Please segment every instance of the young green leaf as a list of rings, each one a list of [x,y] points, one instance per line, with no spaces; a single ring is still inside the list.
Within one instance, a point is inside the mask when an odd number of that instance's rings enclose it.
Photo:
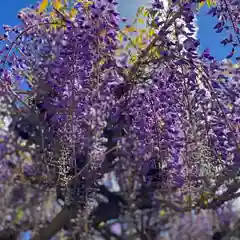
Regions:
[[[205,2],[206,1],[200,1],[202,2],[198,3],[198,10],[199,10],[204,6]]]
[[[142,18],[138,18],[138,22],[141,24],[144,24],[144,20]]]
[[[210,6],[211,8],[212,3],[211,5],[212,1],[210,0],[206,0],[206,2],[209,8]]]
[[[48,0],[43,0],[39,6],[38,13],[40,13],[44,12],[45,8],[46,9],[48,5]]]

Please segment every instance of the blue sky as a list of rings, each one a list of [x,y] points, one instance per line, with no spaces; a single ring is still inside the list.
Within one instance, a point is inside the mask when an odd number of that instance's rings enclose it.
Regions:
[[[219,34],[219,33],[214,32],[213,27],[217,24],[217,20],[211,16],[207,15],[208,10],[210,9],[206,6],[204,6],[201,10],[200,15],[198,18],[198,27],[199,25],[198,37],[200,40],[200,51],[201,53],[204,49],[209,48],[211,53],[215,58],[219,60],[223,59],[227,56],[229,52],[231,52],[232,47],[227,45],[224,48],[220,43],[224,38],[228,37],[227,33],[225,32]]]
[[[16,25],[18,23],[17,14],[19,10],[23,8],[32,4],[34,4],[38,1],[34,0],[4,0],[6,1],[1,1],[0,14],[0,25],[2,26],[2,24],[12,25]],[[2,27],[1,28],[1,33],[2,31]]]
[[[220,43],[224,36],[224,33],[218,34],[213,31],[213,27],[214,27],[216,23],[216,19],[206,15],[209,7],[206,6],[202,8],[200,16],[198,19],[199,28],[198,37],[201,43],[200,48],[200,52],[209,47],[211,50],[211,54],[219,60],[225,58],[227,54],[231,51],[231,47],[226,46],[226,47],[221,46]],[[3,24],[14,25],[18,23],[17,14],[20,9],[30,5],[31,4],[35,4],[37,0],[9,0],[1,2],[0,15],[0,26]],[[144,4],[148,4],[150,0],[119,0],[119,4],[118,8],[122,16],[126,17],[129,19],[133,19],[137,10],[139,6]],[[0,28],[0,33],[4,31],[1,26]]]

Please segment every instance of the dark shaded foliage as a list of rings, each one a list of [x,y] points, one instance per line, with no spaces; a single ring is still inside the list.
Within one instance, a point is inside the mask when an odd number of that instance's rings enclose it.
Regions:
[[[107,198],[107,202],[100,202],[97,207],[93,210],[90,216],[90,219],[93,219],[93,224],[96,229],[98,229],[98,225],[102,222],[106,222],[112,219],[117,219],[120,215],[122,208],[127,205],[126,201],[121,196],[116,193],[110,192],[104,185],[100,185],[98,193],[102,195],[106,198]]]

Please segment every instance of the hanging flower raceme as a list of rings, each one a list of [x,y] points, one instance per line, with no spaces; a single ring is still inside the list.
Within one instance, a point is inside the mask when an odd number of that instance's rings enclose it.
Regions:
[[[31,85],[36,93],[32,103],[34,110],[43,114],[42,120],[47,120],[50,127],[54,125],[58,135],[63,134],[70,142],[77,141],[79,154],[87,147],[94,157],[98,156],[97,152],[104,152],[102,148],[102,133],[108,117],[108,112],[111,108],[111,104],[114,104],[113,91],[111,85],[118,76],[114,71],[115,64],[114,51],[117,47],[116,38],[118,27],[118,13],[115,12],[115,4],[110,2],[106,3],[97,2],[92,4],[88,8],[90,15],[86,14],[86,6],[80,4],[75,6],[77,12],[75,21],[78,27],[74,26],[69,22],[66,22],[67,28],[64,29],[60,24],[56,29],[52,28],[50,20],[45,14],[42,18],[36,17],[36,25],[40,25],[31,29],[34,31],[26,31],[14,44],[22,54],[18,56],[17,61],[12,63],[12,73],[17,79],[24,74],[24,76]],[[21,14],[21,18],[30,28],[29,23],[26,23],[30,12],[26,10]],[[100,157],[104,159],[104,154]],[[68,109],[67,112],[63,109]],[[40,21],[43,20],[44,24]]]

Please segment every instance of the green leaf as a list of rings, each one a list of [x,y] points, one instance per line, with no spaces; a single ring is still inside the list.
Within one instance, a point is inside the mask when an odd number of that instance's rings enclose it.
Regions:
[[[48,5],[48,0],[43,0],[39,6],[38,13],[40,13],[44,12],[45,8],[46,9]]]
[[[137,29],[135,27],[131,26],[130,27],[126,27],[123,31],[127,33],[136,32],[137,32]]]
[[[140,18],[138,18],[138,22],[141,24],[144,24],[144,19]]]
[[[149,31],[149,36],[152,37],[155,33],[154,29],[152,27]]]
[[[75,18],[78,12],[75,8],[72,8],[69,14],[70,18]]]
[[[123,34],[122,33],[118,33],[118,40],[121,42],[123,42]]]
[[[184,201],[188,204],[191,204],[192,203],[192,199],[191,195],[188,195],[184,197]]]
[[[206,2],[209,8],[210,6],[211,8],[212,3],[211,5],[211,0],[206,0]]]
[[[140,36],[137,36],[133,41],[134,44],[137,45],[141,42],[141,40]]]
[[[18,208],[16,213],[16,217],[15,222],[17,223],[23,218],[24,214],[23,210],[20,208]]]
[[[83,5],[85,9],[89,8],[92,4],[93,6],[93,2],[91,1],[85,1],[87,2],[83,2]]]
[[[52,4],[53,4],[53,6],[58,10],[62,10],[60,9],[64,8],[64,6],[61,2],[60,0],[54,0]]]
[[[100,228],[104,227],[105,223],[104,222],[100,222],[98,225],[98,228]]]
[[[206,0],[206,2],[209,8],[213,6],[216,6],[216,0]]]
[[[136,62],[137,58],[136,54],[135,56],[134,54],[131,58],[131,62],[133,63]]]
[[[32,82],[33,80],[33,75],[29,74],[30,75],[27,75],[29,81]]]
[[[208,192],[203,192],[200,196],[200,202],[202,205],[207,206],[208,202],[208,198],[209,194]]]
[[[144,10],[143,15],[144,17],[148,17],[149,15],[149,11],[148,10]]]
[[[159,214],[162,218],[165,214],[165,211],[164,210],[160,210]]]
[[[144,9],[144,7],[142,6],[140,6],[137,11],[137,16],[138,16],[143,13]]]
[[[204,6],[205,2],[205,1],[198,3],[198,10],[199,10]]]

